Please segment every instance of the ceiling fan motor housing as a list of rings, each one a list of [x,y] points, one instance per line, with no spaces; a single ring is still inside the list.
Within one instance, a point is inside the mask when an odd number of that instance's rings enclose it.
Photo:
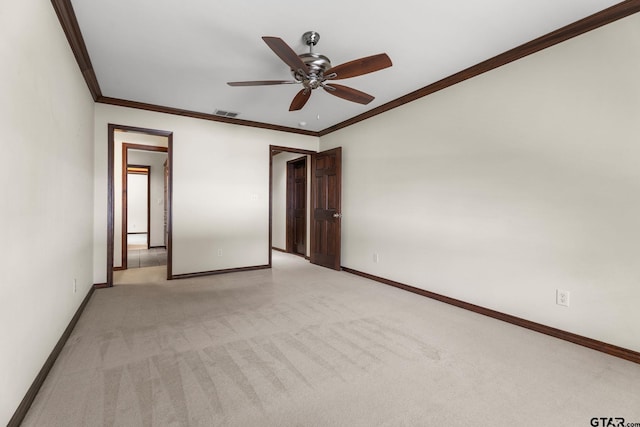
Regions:
[[[330,61],[326,56],[315,53],[304,53],[299,55],[298,55],[307,68],[307,76],[304,75],[297,70],[291,69],[292,74],[295,80],[303,83],[304,86],[313,89],[317,88],[324,80],[324,72],[332,67]]]

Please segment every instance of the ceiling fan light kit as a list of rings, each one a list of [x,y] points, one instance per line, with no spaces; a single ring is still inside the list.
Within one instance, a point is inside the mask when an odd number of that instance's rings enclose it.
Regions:
[[[335,80],[355,77],[377,71],[392,66],[390,58],[384,53],[358,59],[333,67],[328,57],[313,52],[313,47],[318,43],[320,36],[317,32],[309,31],[303,34],[302,39],[309,48],[309,52],[298,55],[280,38],[266,36],[262,38],[278,57],[289,66],[294,80],[290,81],[280,80],[247,81],[241,82],[227,82],[231,86],[252,86],[290,84],[302,84],[303,88],[295,96],[288,111],[294,111],[302,109],[309,99],[313,90],[322,87],[326,92],[343,99],[365,105],[371,102],[374,98],[373,96],[349,87],[329,82],[329,80]]]

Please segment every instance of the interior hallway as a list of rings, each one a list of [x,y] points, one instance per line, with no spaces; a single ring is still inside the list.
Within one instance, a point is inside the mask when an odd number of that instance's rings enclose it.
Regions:
[[[24,426],[161,426],[174,425],[289,426],[466,425],[499,426],[588,426],[592,417],[625,417],[627,422],[640,422],[640,369],[639,365],[349,274],[318,267],[297,256],[273,252],[273,269],[170,281],[164,279],[165,269],[156,267],[118,272],[119,287],[96,290],[25,420]]]

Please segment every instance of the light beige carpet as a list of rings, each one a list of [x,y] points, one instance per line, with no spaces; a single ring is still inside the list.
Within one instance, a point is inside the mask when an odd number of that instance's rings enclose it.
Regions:
[[[316,267],[298,257],[274,252],[274,269],[165,282],[163,267],[127,271],[117,277],[118,282],[127,284],[96,291],[23,424],[27,426],[519,426],[589,426],[592,417],[625,417],[627,422],[640,422],[640,365],[619,359],[342,272]]]

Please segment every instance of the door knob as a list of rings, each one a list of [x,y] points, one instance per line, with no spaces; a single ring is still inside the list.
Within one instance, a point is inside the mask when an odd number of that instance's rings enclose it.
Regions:
[[[336,212],[336,213],[333,214],[333,217],[336,218],[341,218],[342,215],[341,214]]]

